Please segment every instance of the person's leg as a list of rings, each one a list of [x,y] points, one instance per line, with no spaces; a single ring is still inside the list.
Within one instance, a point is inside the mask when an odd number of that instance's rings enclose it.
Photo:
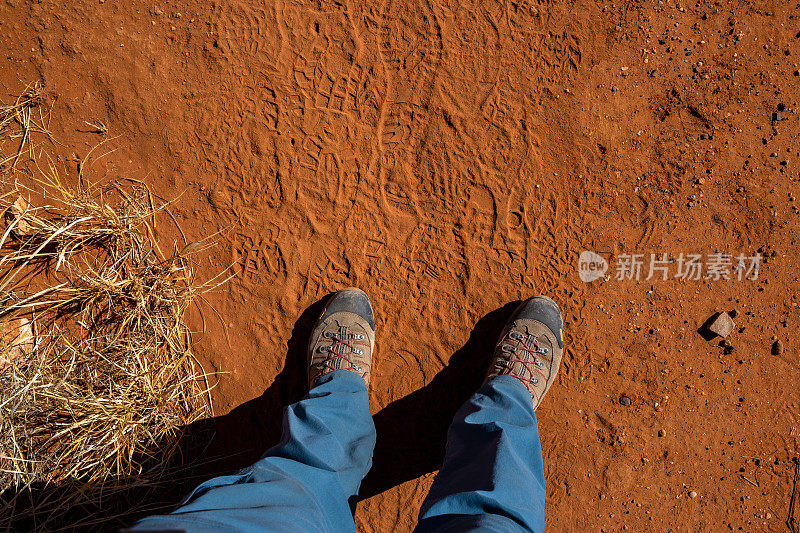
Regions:
[[[362,378],[351,372],[340,371],[325,375],[307,397],[285,409],[282,441],[252,466],[235,475],[214,478],[197,487],[183,505],[170,514],[148,517],[137,524],[133,530],[238,531],[296,531],[333,532],[355,530],[350,503],[357,493],[361,482],[371,466],[371,457],[375,442],[375,429],[368,406],[367,388]]]
[[[284,413],[282,441],[252,466],[234,475],[214,478],[200,485],[177,510],[169,514],[145,518],[133,527],[133,531],[158,531],[183,530],[189,532],[211,531],[326,532],[355,531],[352,512],[361,481],[370,468],[376,438],[374,424],[369,410],[367,386],[374,340],[374,320],[371,307],[362,291],[340,291],[328,304],[311,336],[309,355],[311,390],[303,400],[288,407]]]
[[[510,376],[498,376],[489,381],[460,408],[448,432],[447,449],[445,461],[422,507],[417,531],[462,531],[475,529],[494,531],[543,531],[544,524],[545,481],[537,423],[529,392],[519,381]]]
[[[417,531],[544,531],[545,485],[542,454],[535,411],[555,378],[563,352],[561,313],[556,304],[547,298],[535,297],[523,303],[512,316],[497,345],[493,362],[485,383],[458,411],[449,430],[444,463],[421,509]]]

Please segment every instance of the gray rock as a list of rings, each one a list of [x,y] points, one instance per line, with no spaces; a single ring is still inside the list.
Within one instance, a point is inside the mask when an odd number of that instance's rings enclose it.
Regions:
[[[735,324],[730,316],[725,312],[721,312],[708,329],[712,332],[723,337],[727,337],[733,330],[735,328]]]

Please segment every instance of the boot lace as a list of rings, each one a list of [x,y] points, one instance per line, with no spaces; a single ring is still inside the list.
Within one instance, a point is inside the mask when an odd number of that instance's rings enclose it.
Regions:
[[[328,356],[318,363],[321,368],[320,377],[336,370],[347,369],[361,373],[365,372],[364,365],[368,366],[363,361],[359,361],[358,357],[364,354],[363,348],[370,346],[365,342],[357,342],[365,340],[365,335],[351,332],[347,326],[339,326],[338,332],[330,331],[323,332],[323,340],[330,343],[320,345],[317,351]]]
[[[546,381],[547,377],[544,371],[545,365],[542,360],[548,361],[551,356],[549,347],[539,345],[543,343],[534,335],[512,331],[507,336],[501,348],[505,358],[497,360],[495,364],[503,368],[505,374],[513,376],[524,383],[534,386],[538,385],[541,379]],[[515,369],[514,363],[519,363],[523,370],[519,373]]]

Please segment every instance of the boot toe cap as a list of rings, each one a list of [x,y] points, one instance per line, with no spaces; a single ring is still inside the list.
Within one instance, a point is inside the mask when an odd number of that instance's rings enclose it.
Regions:
[[[514,315],[512,319],[526,319],[535,320],[544,324],[553,334],[557,340],[560,348],[563,348],[563,338],[562,334],[563,320],[560,308],[551,298],[544,296],[535,296],[522,303]]]
[[[348,312],[356,314],[365,319],[373,330],[375,329],[375,322],[373,309],[370,301],[367,295],[363,290],[356,288],[347,288],[334,293],[330,298],[320,318],[321,321],[337,312]]]

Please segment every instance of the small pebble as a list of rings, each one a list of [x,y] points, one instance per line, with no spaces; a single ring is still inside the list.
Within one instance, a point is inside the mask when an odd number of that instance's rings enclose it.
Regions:
[[[693,491],[689,492],[689,497],[692,498],[696,498],[697,496],[697,492]]]
[[[658,432],[658,436],[660,437],[664,437],[665,435],[665,430],[661,429]]]
[[[632,402],[632,401],[627,395],[623,394],[624,395],[621,395],[619,399],[619,403],[624,406],[630,406]]]
[[[736,351],[735,347],[731,345],[727,345],[723,350],[723,354],[725,355],[729,355],[735,352]]]
[[[782,341],[776,340],[773,344],[771,350],[772,355],[781,355],[783,352],[783,346],[781,342]]]

